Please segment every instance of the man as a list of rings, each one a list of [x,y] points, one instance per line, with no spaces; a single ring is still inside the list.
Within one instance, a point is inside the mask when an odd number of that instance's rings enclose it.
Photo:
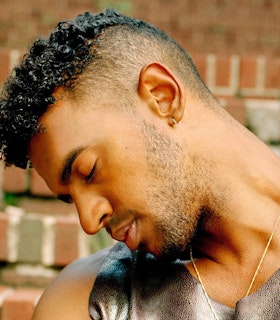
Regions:
[[[168,36],[147,23],[123,16],[109,9],[96,15],[85,13],[70,21],[60,23],[47,40],[38,40],[7,82],[1,98],[1,132],[2,154],[6,164],[24,168],[30,162],[57,196],[65,202],[75,202],[83,230],[92,235],[104,227],[119,243],[114,247],[70,264],[46,290],[35,312],[34,320],[55,319],[237,319],[280,319],[280,291],[280,235],[278,226],[280,218],[280,160],[268,147],[224,111],[202,81],[189,56]]]

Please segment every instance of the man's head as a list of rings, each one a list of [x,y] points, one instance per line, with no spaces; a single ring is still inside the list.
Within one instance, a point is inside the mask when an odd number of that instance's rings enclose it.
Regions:
[[[13,74],[5,84],[1,99],[0,112],[0,137],[2,152],[7,165],[14,164],[25,169],[28,161],[28,145],[31,137],[41,130],[39,120],[49,106],[55,102],[53,93],[58,88],[62,86],[64,95],[71,99],[78,99],[82,96],[92,94],[99,101],[107,96],[108,100],[118,108],[123,105],[122,100],[129,101],[132,93],[138,85],[139,73],[144,66],[154,61],[162,63],[171,69],[190,89],[194,94],[202,97],[208,94],[189,56],[170,38],[164,33],[142,21],[123,16],[109,9],[104,12],[97,14],[85,13],[70,21],[61,22],[48,39],[38,39],[33,45],[21,64],[15,68]],[[104,101],[105,106],[109,101]]]
[[[186,122],[183,118],[186,103],[196,105],[210,105],[214,100],[198,74],[190,58],[175,41],[154,27],[142,21],[123,16],[111,10],[95,15],[86,13],[71,21],[60,23],[48,39],[36,41],[20,66],[16,68],[12,77],[7,82],[1,98],[0,123],[0,137],[3,155],[7,165],[14,164],[24,169],[29,159],[54,193],[65,201],[75,202],[82,226],[87,233],[96,233],[104,226],[116,240],[125,241],[132,250],[141,247],[157,255],[172,255],[178,251],[184,251],[194,233],[209,192],[207,180],[209,172],[193,151],[197,146],[186,148],[185,139],[192,140],[183,132],[184,125],[176,126],[171,120]]]

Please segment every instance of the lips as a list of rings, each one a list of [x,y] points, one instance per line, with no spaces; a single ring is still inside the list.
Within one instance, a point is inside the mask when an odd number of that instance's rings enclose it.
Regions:
[[[113,238],[118,241],[125,242],[126,240],[128,231],[130,227],[130,224],[123,227],[122,228],[115,231],[110,231],[110,233],[112,237]]]
[[[113,238],[118,241],[125,242],[128,248],[132,250],[137,250],[138,246],[137,231],[136,223],[134,220],[133,222],[115,231],[112,230],[110,233],[112,237]]]
[[[137,250],[137,249],[139,245],[139,241],[137,235],[137,230],[136,221],[132,221],[134,222],[130,225],[128,230],[127,233],[126,241],[125,241],[128,248],[132,250]]]

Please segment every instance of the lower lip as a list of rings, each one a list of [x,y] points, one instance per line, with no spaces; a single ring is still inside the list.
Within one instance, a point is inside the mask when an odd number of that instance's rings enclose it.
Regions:
[[[125,242],[127,246],[130,250],[137,250],[138,246],[137,231],[136,224],[135,220],[130,226],[128,230],[126,240]]]

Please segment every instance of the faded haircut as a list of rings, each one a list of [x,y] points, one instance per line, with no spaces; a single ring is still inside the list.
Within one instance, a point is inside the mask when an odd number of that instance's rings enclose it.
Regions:
[[[105,87],[113,93],[117,101],[128,99],[132,92],[137,87],[139,74],[142,67],[147,64],[155,61],[166,64],[197,97],[204,99],[210,94],[200,77],[189,55],[169,36],[155,27],[143,21],[122,15],[113,9],[108,9],[97,14],[86,12],[71,20],[60,22],[47,39],[39,38],[32,44],[29,53],[25,55],[20,65],[16,66],[4,85],[2,90],[0,102],[0,147],[2,158],[7,166],[12,165],[22,168],[26,168],[28,164],[28,146],[31,138],[41,130],[39,120],[49,106],[55,103],[54,90],[59,87],[63,87],[66,96],[75,100],[86,95],[91,94],[97,97],[102,96]]]

